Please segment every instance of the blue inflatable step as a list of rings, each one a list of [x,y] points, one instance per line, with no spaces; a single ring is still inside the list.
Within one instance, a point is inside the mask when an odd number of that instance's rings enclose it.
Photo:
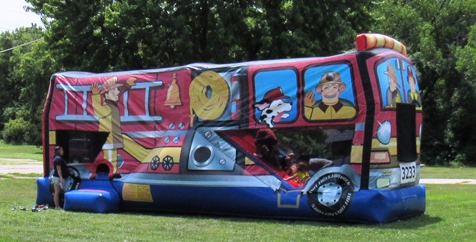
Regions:
[[[50,189],[50,181],[48,177],[40,177],[38,178],[37,179],[37,193],[36,204],[48,204],[53,206],[54,207],[52,192]]]
[[[120,200],[118,194],[112,190],[108,191],[104,190],[88,189],[81,189],[70,191],[65,193],[64,210],[69,211],[78,211],[89,212],[104,213],[115,212],[119,211],[120,207]]]

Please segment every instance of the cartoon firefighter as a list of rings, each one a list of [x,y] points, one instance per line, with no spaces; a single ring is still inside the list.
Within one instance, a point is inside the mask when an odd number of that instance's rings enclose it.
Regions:
[[[396,108],[396,104],[402,102],[402,98],[399,89],[399,85],[397,77],[395,70],[392,65],[389,62],[387,65],[387,71],[384,72],[384,74],[388,75],[388,79],[389,87],[388,86],[386,97],[387,95],[387,107],[394,108]]]
[[[305,117],[310,120],[346,119],[353,118],[356,113],[356,109],[350,101],[340,98],[340,94],[346,89],[346,84],[341,81],[340,74],[337,72],[326,72],[321,78],[319,83],[315,90],[322,95],[322,100],[318,101],[314,101],[315,93],[313,92],[308,92],[305,97],[304,101],[305,109]]]
[[[410,88],[408,91],[407,97],[408,103],[415,104],[417,109],[421,109],[421,99],[420,94],[416,88],[416,80],[413,74],[412,68],[409,65],[407,68],[408,76],[407,78]]]
[[[107,132],[109,133],[106,142],[103,146],[104,158],[112,163],[114,170],[114,174],[117,170],[117,149],[124,147],[121,126],[120,115],[118,105],[119,97],[125,92],[130,89],[130,87],[135,85],[136,78],[130,78],[125,81],[118,81],[116,76],[108,79],[103,83],[100,89],[98,83],[93,83],[91,88],[92,90],[92,102],[95,115],[99,117],[99,131]],[[101,102],[101,96],[104,96],[104,103]]]

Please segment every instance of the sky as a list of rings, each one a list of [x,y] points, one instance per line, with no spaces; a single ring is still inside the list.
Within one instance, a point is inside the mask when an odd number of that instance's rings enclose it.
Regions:
[[[32,23],[36,23],[39,26],[44,26],[41,22],[40,16],[32,12],[26,12],[23,7],[29,5],[23,0],[0,0],[0,32],[9,31],[13,31],[17,28],[22,27],[30,27]]]

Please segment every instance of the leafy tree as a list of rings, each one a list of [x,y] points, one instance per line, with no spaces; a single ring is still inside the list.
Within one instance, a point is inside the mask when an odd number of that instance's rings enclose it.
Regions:
[[[9,117],[4,114],[5,110],[4,111],[5,107],[11,106],[17,95],[18,97],[18,92],[15,88],[14,83],[10,82],[9,77],[8,77],[13,65],[9,60],[12,55],[12,51],[4,51],[0,53],[0,131],[3,130],[3,125],[8,121]],[[13,34],[9,32],[4,33],[0,34],[0,49],[5,50],[12,48],[14,44]]]
[[[28,127],[25,131],[25,136],[23,141],[30,144],[41,144],[41,120],[44,101],[45,100],[49,85],[49,79],[51,74],[61,69],[61,66],[46,48],[46,44],[43,40],[33,45],[31,51],[28,52],[18,57],[21,58],[11,76],[20,81],[20,92],[18,97],[18,101],[21,107],[16,116],[19,118],[24,120],[29,123]]]
[[[330,54],[351,48],[356,33],[366,30],[368,21],[367,7],[370,1],[293,1],[289,0],[269,1],[244,0],[232,1],[205,0],[191,1],[141,0],[119,1],[106,0],[98,1],[29,0],[33,10],[48,19],[46,40],[54,54],[66,68],[99,72],[114,70],[136,69],[187,64],[193,62],[224,62]],[[73,11],[75,15],[65,14]]]
[[[476,71],[474,68],[476,60],[476,26],[474,23],[470,28],[467,39],[467,45],[456,47],[455,53],[456,60],[456,70],[463,75],[461,75],[462,82],[457,86],[451,102],[453,108],[453,114],[450,118],[449,123],[455,137],[451,137],[457,141],[453,146],[455,150],[461,151],[456,154],[455,161],[458,161],[469,164],[474,164],[476,159],[476,127],[474,124],[474,120],[476,120],[476,112],[474,112],[473,104],[476,103]]]
[[[422,161],[431,164],[444,164],[454,161],[474,162],[476,159],[474,149],[476,145],[474,140],[475,130],[471,124],[474,119],[474,112],[469,104],[476,98],[472,81],[474,77],[466,73],[472,67],[470,59],[472,48],[468,44],[468,35],[476,20],[476,1],[472,0],[462,1],[449,1],[443,0],[437,1],[427,0],[415,1],[395,0],[393,1],[379,1],[373,14],[378,21],[372,30],[392,35],[404,41],[408,48],[410,56],[420,72],[420,86],[423,92],[422,99],[425,112],[422,139]]]
[[[292,1],[285,0],[281,1],[263,1],[264,9],[263,21],[267,24],[264,30],[268,31],[262,40],[263,44],[263,54],[264,58],[281,58],[307,56],[319,56],[332,55],[355,48],[354,42],[356,35],[362,32],[366,32],[373,20],[369,14],[367,7],[372,5],[370,1],[355,1],[343,0],[345,1],[320,0],[306,1],[300,0]]]
[[[113,0],[102,0],[98,1],[80,0],[27,0],[33,6],[29,9],[39,14],[45,19],[47,19],[46,27],[45,40],[52,55],[67,69],[95,71],[104,71],[110,69],[110,65],[114,63],[109,54],[111,48],[117,44],[111,41],[111,39],[105,39],[101,31],[104,24],[104,14],[107,6],[113,3]]]
[[[83,70],[97,72],[116,70],[136,69],[185,64],[198,61],[222,61],[230,56],[242,57],[245,51],[235,43],[239,42],[246,25],[244,19],[239,17],[247,11],[248,5],[253,1],[233,1],[229,3],[220,1],[170,1],[148,0],[114,1],[90,1],[30,0],[32,10],[48,18],[46,40],[57,58],[68,69]],[[73,12],[77,15],[69,15],[64,12]]]
[[[44,77],[35,76],[34,70],[38,68],[36,65],[31,66],[25,65],[28,61],[28,57],[41,41],[42,33],[42,29],[34,25],[31,27],[25,28],[21,28],[13,32],[6,32],[0,35],[0,42],[4,51],[0,54],[0,70],[2,73],[0,83],[0,122],[6,126],[4,128],[2,124],[1,129],[6,136],[13,133],[8,129],[13,127],[17,130],[13,134],[19,134],[19,130],[24,130],[22,134],[13,136],[22,136],[18,140],[25,141],[23,133],[29,133],[27,140],[32,143],[32,141],[38,141],[41,136],[39,124],[41,123],[39,104],[43,103],[46,89],[41,90],[41,82],[44,82]],[[39,130],[33,131],[30,130],[29,121],[33,124],[37,124]],[[25,89],[29,84],[31,89],[30,93],[26,93],[27,89]],[[21,129],[17,128],[22,124],[26,125]],[[9,125],[10,122],[15,123],[15,125]],[[25,45],[22,44],[29,43]]]

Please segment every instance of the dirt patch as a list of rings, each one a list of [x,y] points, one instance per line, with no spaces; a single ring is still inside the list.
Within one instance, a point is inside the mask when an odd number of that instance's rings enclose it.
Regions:
[[[42,165],[42,161],[38,160],[30,159],[10,158],[0,158],[0,165],[11,165],[9,164],[15,165],[32,164],[37,164]]]
[[[42,165],[0,165],[0,174],[17,173],[25,174],[34,173],[42,174],[43,173],[43,169]]]
[[[28,159],[24,159],[4,158],[0,158],[0,174],[16,173],[25,174],[35,173],[42,174],[43,172],[43,165],[41,161]]]
[[[476,179],[420,179],[420,183],[425,184],[476,184]]]

